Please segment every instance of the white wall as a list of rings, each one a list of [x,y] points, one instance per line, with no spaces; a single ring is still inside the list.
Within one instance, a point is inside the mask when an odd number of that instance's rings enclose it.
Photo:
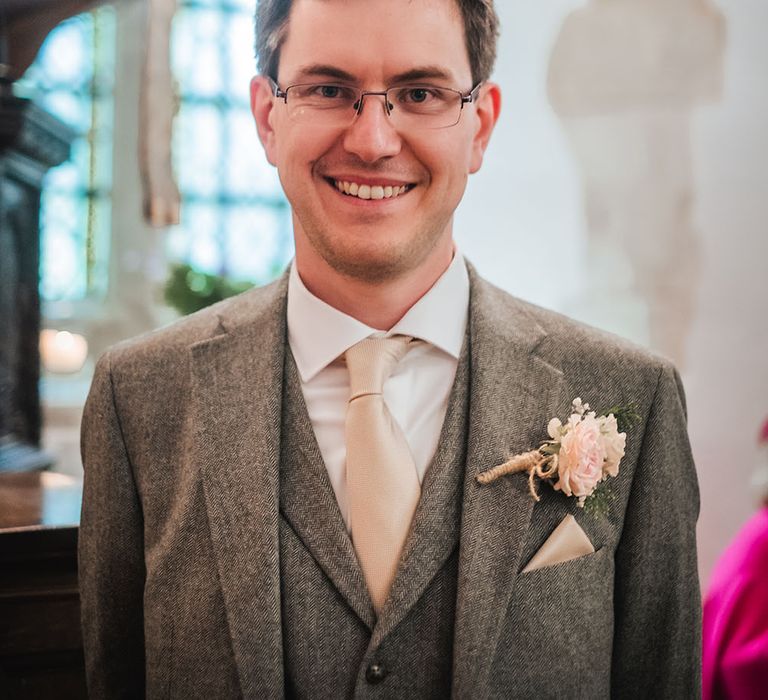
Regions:
[[[486,277],[515,294],[632,338],[672,358],[680,366],[688,396],[690,433],[700,478],[702,505],[699,532],[702,583],[706,580],[717,556],[755,506],[748,479],[759,458],[756,442],[759,426],[768,414],[768,130],[768,45],[764,40],[768,6],[763,0],[733,0],[716,5],[708,0],[551,0],[545,4],[508,0],[496,3],[503,25],[496,79],[504,91],[504,111],[482,171],[473,178],[456,224],[458,244]]]

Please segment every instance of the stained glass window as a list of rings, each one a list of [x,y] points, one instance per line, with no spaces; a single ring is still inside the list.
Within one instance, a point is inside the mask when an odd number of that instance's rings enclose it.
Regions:
[[[106,291],[108,266],[111,207],[112,144],[115,22],[113,8],[105,7],[93,12],[80,15],[64,22],[48,36],[35,61],[15,87],[17,94],[34,99],[36,103],[75,129],[78,135],[73,143],[70,160],[48,172],[44,185],[41,204],[41,293],[45,300],[76,300],[101,295]]]
[[[249,106],[249,82],[255,71],[253,44],[253,0],[186,0],[181,2],[174,21],[172,40],[172,63],[180,94],[180,107],[174,126],[175,169],[182,194],[182,224],[169,230],[170,257],[203,271],[236,279],[264,282],[274,277],[284,266],[292,254],[290,214],[275,171],[267,162],[259,143]]]
[[[175,16],[171,45],[173,70],[179,87],[180,109],[174,124],[174,164],[183,198],[181,225],[170,228],[167,235],[169,257],[203,271],[261,283],[274,277],[292,255],[290,215],[275,171],[265,160],[249,110],[248,85],[255,68],[253,53],[253,0],[182,0]],[[20,96],[31,97],[78,132],[69,161],[48,172],[41,205],[41,294],[45,300],[77,300],[105,294],[108,282],[112,182],[113,88],[116,74],[137,68],[115,64],[115,15],[109,6],[65,21],[49,35],[36,60],[16,87]]]

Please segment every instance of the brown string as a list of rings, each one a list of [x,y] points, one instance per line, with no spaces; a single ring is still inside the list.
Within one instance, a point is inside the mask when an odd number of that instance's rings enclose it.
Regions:
[[[529,489],[534,500],[538,502],[540,498],[536,490],[535,479],[552,479],[557,473],[557,455],[544,455],[537,449],[514,456],[504,463],[477,475],[476,480],[483,485],[489,484],[503,476],[516,473],[528,472],[529,476],[528,481]]]

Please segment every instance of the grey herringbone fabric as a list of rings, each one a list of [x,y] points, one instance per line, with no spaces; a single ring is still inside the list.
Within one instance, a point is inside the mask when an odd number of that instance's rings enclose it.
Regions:
[[[358,668],[353,687],[359,697],[406,698],[450,693],[452,698],[694,698],[699,696],[700,606],[695,544],[698,491],[685,425],[685,405],[678,375],[668,362],[632,345],[516,299],[480,280],[470,267],[470,335],[466,454],[451,475],[465,474],[453,500],[426,495],[449,493],[440,478],[424,489],[399,571],[377,625],[330,492],[317,491],[303,510],[282,493],[294,462],[284,457],[284,386],[286,277],[110,350],[99,362],[83,419],[84,500],[80,536],[80,578],[86,666],[92,698],[282,698],[287,691],[311,697],[316,677],[325,683],[327,668],[338,669],[346,692],[350,687],[350,654]],[[577,395],[599,410],[635,402],[642,421],[630,429],[619,475],[610,481],[612,497],[608,516],[590,516],[561,493],[542,485],[540,503],[532,502],[524,474],[480,486],[474,476],[543,441],[550,417],[564,418]],[[595,554],[523,574],[519,572],[564,516],[572,513],[595,546]],[[317,591],[320,622],[309,631],[319,643],[317,657],[296,647],[297,618]],[[375,686],[362,676],[368,661],[379,657],[391,672]]]
[[[82,445],[85,479],[79,545],[79,571],[83,631],[89,692],[92,698],[185,698],[282,698],[282,648],[280,626],[278,551],[278,469],[287,279],[282,279],[240,305],[220,304],[171,326],[116,346],[99,360],[84,415]],[[218,314],[228,308],[226,323]]]

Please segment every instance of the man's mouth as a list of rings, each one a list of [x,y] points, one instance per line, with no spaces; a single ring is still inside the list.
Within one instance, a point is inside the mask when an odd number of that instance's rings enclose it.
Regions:
[[[352,181],[332,179],[327,180],[340,192],[345,195],[365,200],[372,200],[393,199],[406,193],[416,185],[408,184],[404,185],[376,184],[360,183]]]

